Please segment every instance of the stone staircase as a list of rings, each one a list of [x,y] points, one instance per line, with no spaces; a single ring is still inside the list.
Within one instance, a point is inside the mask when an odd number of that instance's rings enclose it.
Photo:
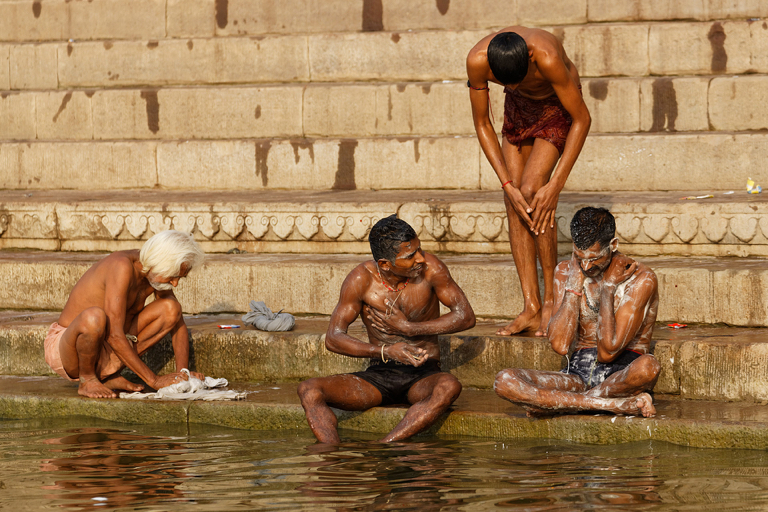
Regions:
[[[561,255],[570,252],[568,225],[573,212],[584,205],[603,205],[615,212],[622,249],[645,260],[660,275],[660,320],[768,327],[768,224],[764,196],[744,193],[747,177],[768,186],[768,3],[762,1],[560,0],[231,0],[0,0],[0,250],[0,309],[60,310],[72,285],[102,252],[138,247],[158,230],[172,228],[192,231],[210,255],[205,267],[185,280],[178,293],[187,313],[243,312],[252,298],[300,314],[330,314],[345,274],[368,253],[367,232],[377,219],[396,212],[415,227],[426,249],[442,253],[481,317],[505,318],[523,306],[511,257],[500,186],[474,136],[464,68],[467,51],[491,30],[514,24],[543,27],[559,37],[582,75],[584,96],[593,118],[592,131],[561,197],[557,221]],[[490,88],[497,129],[504,108],[501,87]],[[740,333],[736,332],[717,342],[737,351]],[[709,194],[714,198],[685,201],[679,198]],[[695,365],[694,349],[679,354]],[[249,254],[224,254],[236,248]]]

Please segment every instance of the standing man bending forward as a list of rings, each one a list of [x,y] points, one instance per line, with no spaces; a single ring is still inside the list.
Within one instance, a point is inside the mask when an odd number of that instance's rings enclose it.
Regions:
[[[336,418],[330,407],[359,411],[382,405],[407,403],[411,405],[404,418],[382,441],[387,442],[405,439],[429,427],[459,396],[462,386],[453,375],[441,371],[438,334],[452,333],[472,328],[475,323],[474,313],[463,292],[454,281],[445,265],[435,256],[422,251],[419,240],[411,226],[393,215],[379,221],[372,229],[369,236],[373,259],[357,266],[344,280],[339,302],[332,315],[326,338],[326,346],[330,351],[349,356],[369,358],[371,362],[367,370],[350,374],[310,379],[301,383],[298,392],[310,427],[320,443],[339,443]],[[361,341],[347,334],[348,326],[361,314],[368,334],[369,343]],[[440,302],[450,308],[449,314],[440,317]]]
[[[524,407],[530,415],[563,412],[588,411],[606,411],[619,414],[653,416],[656,412],[649,394],[659,376],[660,364],[649,351],[658,305],[658,288],[656,276],[650,268],[618,252],[614,218],[607,210],[599,208],[585,208],[578,211],[571,222],[571,232],[574,245],[572,259],[558,264],[555,277],[556,311],[550,324],[549,335],[552,347],[558,354],[566,355],[572,343],[577,344],[567,367],[562,373],[508,368],[497,375],[494,387],[499,396]]]
[[[553,280],[557,248],[555,214],[559,196],[582,148],[591,124],[591,117],[581,95],[579,74],[558,40],[551,34],[543,30],[514,26],[485,37],[470,52],[467,58],[468,84],[475,128],[482,149],[501,182],[508,219],[511,250],[520,280],[524,299],[524,309],[512,322],[497,332],[501,335],[509,335],[536,328],[536,336],[545,336],[553,306]],[[504,86],[506,95],[501,148],[489,116],[489,81]],[[543,303],[539,291],[536,262],[537,256],[542,268],[545,289]]]
[[[166,229],[150,238],[140,250],[116,251],[92,266],[75,285],[57,322],[51,325],[45,341],[45,358],[50,367],[65,379],[79,383],[78,394],[93,398],[116,398],[115,390],[141,391],[144,387],[130,382],[118,374],[127,366],[151,387],[157,389],[187,379],[184,374],[174,373],[158,377],[139,357],[167,334],[171,334],[177,372],[189,366],[188,332],[181,313],[181,307],[172,290],[194,268],[202,264],[204,254],[190,234]],[[145,302],[153,293],[156,299],[145,307]]]

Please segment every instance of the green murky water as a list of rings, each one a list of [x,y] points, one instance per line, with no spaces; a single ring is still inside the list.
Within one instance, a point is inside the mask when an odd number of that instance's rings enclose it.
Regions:
[[[660,442],[646,442],[612,446],[575,445],[559,441],[534,440],[503,442],[475,438],[418,440],[386,446],[357,433],[343,433],[348,442],[334,450],[320,450],[309,432],[256,432],[197,426],[129,426],[82,418],[54,421],[0,421],[0,510],[115,510],[172,511],[301,510],[323,511],[394,510],[444,511],[513,509],[535,511],[570,510],[768,510],[768,452],[685,448]]]

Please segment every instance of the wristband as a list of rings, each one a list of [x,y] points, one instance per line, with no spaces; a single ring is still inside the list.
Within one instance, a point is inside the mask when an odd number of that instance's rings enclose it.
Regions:
[[[570,292],[580,297],[584,296],[583,295],[583,293],[577,292],[578,291],[571,289],[567,288],[566,287],[565,292]]]
[[[502,190],[503,188],[504,190],[504,187],[508,184],[512,182],[512,180],[509,180],[505,182],[501,185]]]
[[[388,361],[385,357],[384,352],[385,345],[382,345],[381,348],[381,359],[384,364],[388,363]]]

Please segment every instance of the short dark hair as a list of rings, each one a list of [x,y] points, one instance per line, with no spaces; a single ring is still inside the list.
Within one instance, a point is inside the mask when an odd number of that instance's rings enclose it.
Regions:
[[[570,226],[571,235],[574,245],[580,250],[585,250],[592,246],[595,242],[599,242],[601,248],[606,247],[615,236],[615,220],[613,215],[605,208],[586,207],[577,211],[572,220]]]
[[[494,76],[503,84],[518,84],[524,79],[528,71],[529,61],[528,48],[526,42],[521,36],[514,32],[504,32],[496,35],[490,42],[487,49],[487,57],[490,68]]]
[[[406,222],[397,218],[397,214],[393,214],[378,221],[371,230],[369,236],[369,241],[373,257],[375,261],[384,259],[393,263],[400,249],[400,245],[404,242],[408,242],[412,240],[417,236],[413,228]]]

